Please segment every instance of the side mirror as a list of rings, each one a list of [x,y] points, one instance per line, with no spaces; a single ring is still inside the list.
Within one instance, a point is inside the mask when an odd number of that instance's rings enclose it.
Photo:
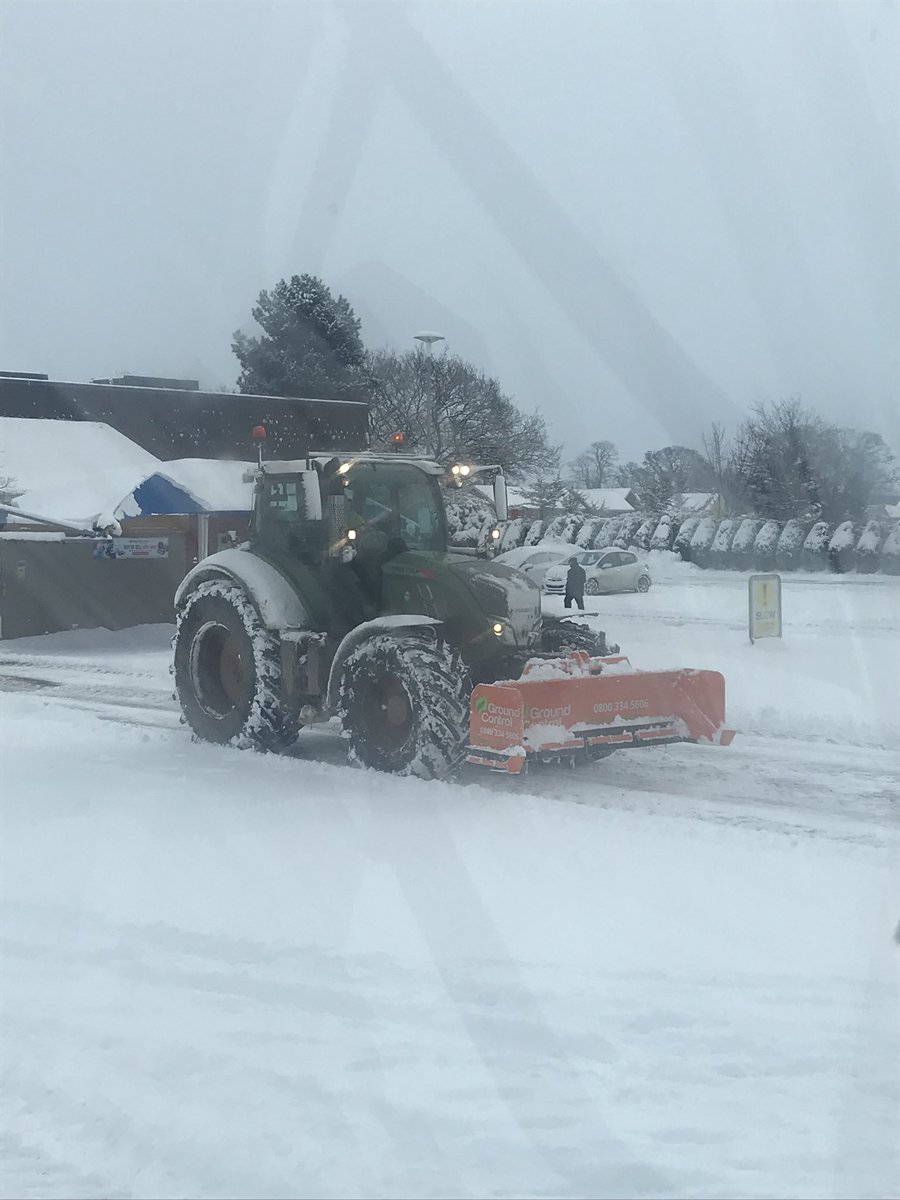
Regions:
[[[508,518],[508,496],[505,477],[501,472],[495,476],[493,485],[495,509],[498,522],[506,521]]]

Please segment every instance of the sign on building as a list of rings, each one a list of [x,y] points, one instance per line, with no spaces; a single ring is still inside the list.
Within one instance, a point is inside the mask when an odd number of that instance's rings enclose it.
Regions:
[[[760,638],[782,637],[782,611],[781,578],[779,574],[756,574],[750,576],[748,581],[749,599],[749,634],[751,643]]]
[[[169,537],[135,538],[111,538],[93,543],[93,558],[98,559],[161,559],[168,558]]]

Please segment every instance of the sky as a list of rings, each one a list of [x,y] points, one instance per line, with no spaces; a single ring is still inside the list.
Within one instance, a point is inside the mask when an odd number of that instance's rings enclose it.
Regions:
[[[250,311],[260,290],[293,273],[316,272],[355,306],[367,345],[405,349],[422,329],[442,333],[447,347],[496,377],[523,409],[540,409],[569,456],[600,437],[616,441],[625,459],[672,442],[696,443],[711,419],[733,428],[755,403],[797,396],[831,420],[876,430],[900,453],[900,71],[900,7],[891,0],[628,0],[361,2],[0,0],[0,369],[43,371],[60,380],[124,373],[197,376],[205,387],[233,386],[239,368],[230,348],[235,328],[253,329]]]

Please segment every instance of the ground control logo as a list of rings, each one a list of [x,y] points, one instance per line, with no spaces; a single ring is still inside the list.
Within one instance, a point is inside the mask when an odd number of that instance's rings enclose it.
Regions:
[[[531,719],[537,721],[552,721],[567,717],[571,715],[571,704],[562,706],[539,708],[535,707],[530,709],[528,714]]]
[[[523,711],[520,706],[506,706],[490,702],[485,696],[478,696],[474,703],[474,708],[478,714],[481,727],[487,732],[506,730],[510,731],[519,726]]]

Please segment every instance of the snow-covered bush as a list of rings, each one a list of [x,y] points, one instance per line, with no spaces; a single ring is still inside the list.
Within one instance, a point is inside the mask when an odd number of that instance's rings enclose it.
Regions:
[[[743,518],[739,523],[731,544],[731,567],[740,570],[751,570],[754,565],[754,544],[756,537],[764,523],[761,518]]]
[[[857,543],[855,550],[855,566],[858,573],[874,573],[878,571],[880,563],[880,552],[884,536],[883,528],[878,522],[873,520],[867,523]]]
[[[776,553],[776,565],[779,570],[792,570],[800,568],[803,543],[811,523],[795,519],[791,519],[786,522],[779,538]]]
[[[620,549],[627,549],[634,544],[634,538],[643,523],[643,518],[638,514],[633,515],[629,515],[623,518],[613,544]]]
[[[605,525],[595,536],[593,549],[602,549],[613,545],[621,527],[623,518],[619,517],[614,518],[608,518]]]
[[[519,547],[523,544],[530,522],[523,518],[516,518],[507,523],[500,542],[500,551],[504,552]]]
[[[546,540],[556,542],[562,541],[561,532],[568,519],[567,515],[560,515],[550,519],[546,525],[542,540]]]
[[[716,534],[719,521],[714,517],[702,517],[699,521],[691,538],[690,547],[691,561],[702,567],[711,566],[711,547]]]
[[[708,557],[708,566],[724,569],[732,566],[731,553],[732,543],[741,521],[736,518],[727,518],[720,521],[711,545]]]
[[[545,520],[537,519],[531,525],[524,540],[523,545],[528,546],[533,546],[538,544],[542,539],[546,525]]]
[[[682,522],[673,543],[673,550],[685,561],[691,561],[691,541],[694,533],[700,521],[700,517],[689,517]]]
[[[650,539],[654,531],[656,524],[656,518],[645,518],[634,535],[632,542],[632,546],[641,550],[649,550]]]
[[[834,528],[827,522],[819,521],[812,526],[804,541],[802,551],[802,564],[804,569],[814,571],[827,569],[828,563],[828,546]]]
[[[860,534],[859,530],[852,521],[848,520],[839,525],[832,535],[828,545],[828,563],[832,571],[836,573],[845,573],[853,569],[855,564],[854,557],[855,546]]]
[[[881,552],[881,569],[885,574],[894,575],[900,575],[900,523],[894,525],[885,539]]]
[[[671,549],[678,528],[676,518],[667,514],[660,518],[649,541],[649,549],[663,551]]]
[[[542,540],[557,543],[571,543],[582,522],[583,518],[572,514],[565,514],[552,519],[546,528]]]
[[[753,566],[757,571],[768,572],[775,568],[778,542],[782,531],[782,526],[779,521],[771,519],[764,521],[753,542]]]
[[[580,547],[585,548],[590,548],[597,533],[602,523],[602,519],[598,518],[590,518],[584,521],[575,539],[575,544]]]
[[[451,545],[466,546],[477,546],[482,530],[486,523],[497,520],[492,506],[477,493],[453,490],[449,493],[445,492],[445,508],[447,520],[449,540]]]

